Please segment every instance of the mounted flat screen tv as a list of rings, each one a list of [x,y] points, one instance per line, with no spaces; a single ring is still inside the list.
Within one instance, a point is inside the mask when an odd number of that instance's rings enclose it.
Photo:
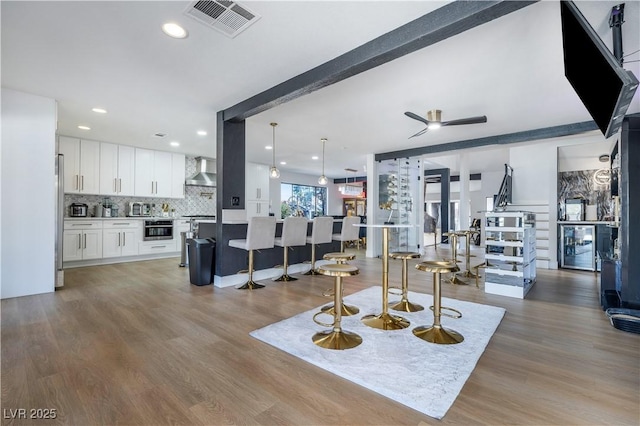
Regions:
[[[561,1],[561,17],[565,75],[595,122],[606,138],[618,132],[638,85],[638,80],[632,72],[624,69],[572,1]]]

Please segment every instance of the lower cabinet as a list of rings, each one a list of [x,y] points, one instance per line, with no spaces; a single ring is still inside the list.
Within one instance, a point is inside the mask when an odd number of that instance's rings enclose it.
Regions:
[[[175,239],[166,240],[146,241],[139,243],[139,255],[147,254],[162,253],[176,252],[176,239]]]
[[[113,219],[65,219],[63,235],[63,262],[70,264],[66,266],[78,266],[83,265],[83,261],[91,260],[90,264],[96,264],[95,260],[128,257],[125,261],[133,261],[137,255],[141,258],[146,255],[161,254],[173,255],[181,250],[181,241],[180,232],[175,232],[173,238],[165,240],[143,241],[143,220],[132,218]],[[182,227],[178,226],[173,230],[189,230],[188,220]],[[113,260],[106,261],[103,263],[113,263]]]
[[[251,200],[245,202],[245,208],[247,216],[248,221],[251,217],[258,216],[269,216],[269,201],[259,201]]]
[[[99,221],[65,221],[63,235],[63,261],[73,261],[99,259],[103,257],[102,248],[102,223]]]
[[[141,221],[137,220],[105,220],[103,226],[103,249],[102,258],[109,258],[127,256],[134,256],[139,254],[139,242],[141,238]]]

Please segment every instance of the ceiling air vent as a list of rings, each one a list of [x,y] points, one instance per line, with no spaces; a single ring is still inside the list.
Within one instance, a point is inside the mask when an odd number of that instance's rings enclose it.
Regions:
[[[219,1],[196,1],[190,4],[185,11],[186,15],[232,38],[239,34],[260,18],[260,17],[246,8],[233,1],[217,0]]]

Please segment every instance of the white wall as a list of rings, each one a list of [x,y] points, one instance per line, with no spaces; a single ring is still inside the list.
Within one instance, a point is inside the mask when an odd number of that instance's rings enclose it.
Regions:
[[[56,108],[55,100],[2,88],[2,124],[0,148],[1,175],[0,230],[0,299],[50,292],[54,292],[55,264],[55,152]]]

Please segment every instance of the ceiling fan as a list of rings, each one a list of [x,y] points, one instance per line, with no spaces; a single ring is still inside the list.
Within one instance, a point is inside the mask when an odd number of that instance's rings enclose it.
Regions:
[[[442,122],[441,117],[442,110],[434,109],[427,112],[427,119],[411,112],[405,112],[404,114],[409,117],[424,123],[427,127],[419,132],[409,137],[410,138],[422,135],[430,129],[436,129],[443,126],[461,125],[483,123],[487,122],[487,116],[479,116],[447,121]]]

